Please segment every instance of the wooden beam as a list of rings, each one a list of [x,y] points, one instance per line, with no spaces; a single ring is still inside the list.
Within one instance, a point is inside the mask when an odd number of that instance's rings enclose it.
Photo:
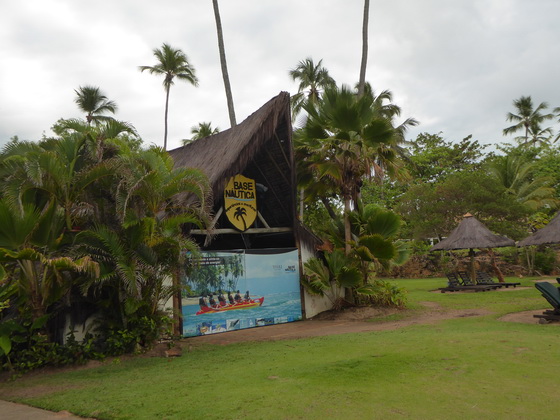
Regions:
[[[228,228],[214,229],[212,232],[213,235],[224,234],[252,234],[275,233],[291,232],[294,230],[290,227],[277,227],[275,228],[250,228],[243,232],[237,230],[232,228]],[[190,232],[191,235],[206,235],[208,231],[197,229],[192,229]]]
[[[263,224],[265,227],[266,228],[270,228],[270,227],[260,212],[259,210],[257,213],[259,219]]]

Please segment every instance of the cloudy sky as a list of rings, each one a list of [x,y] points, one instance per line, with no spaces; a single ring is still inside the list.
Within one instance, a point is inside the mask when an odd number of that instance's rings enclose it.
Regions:
[[[212,0],[100,0],[89,2],[70,0],[0,0],[0,145],[15,135],[27,140],[38,140],[58,118],[82,117],[74,103],[75,89],[84,85],[99,86],[104,93],[119,105],[118,119],[132,123],[147,144],[163,144],[164,91],[161,77],[138,72],[138,65],[155,65],[152,50],[165,42],[184,51],[195,68],[200,82],[198,88],[179,82],[171,90],[169,125],[169,148],[179,147],[181,139],[190,137],[190,128],[201,121],[210,121],[221,129],[228,129],[229,123],[218,54]],[[385,1],[371,0],[370,21],[370,44],[367,77],[376,91],[388,89],[394,93],[394,102],[403,108],[403,117],[416,117],[422,124],[409,134],[410,139],[420,132],[442,133],[447,140],[458,141],[470,134],[482,143],[493,144],[508,141],[502,134],[506,112],[513,111],[512,100],[530,94],[536,103],[547,101],[552,107],[560,106],[560,57],[555,46],[560,38],[560,2],[556,0],[399,0]],[[238,123],[281,91],[296,92],[297,86],[287,75],[303,58],[320,59],[338,83],[354,85],[359,77],[363,0],[219,0],[230,76]]]

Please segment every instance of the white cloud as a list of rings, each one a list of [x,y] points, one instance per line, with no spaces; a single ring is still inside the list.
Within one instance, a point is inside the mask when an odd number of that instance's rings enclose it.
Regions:
[[[58,118],[80,116],[74,101],[74,89],[83,84],[97,85],[120,106],[118,117],[134,124],[147,142],[162,143],[164,94],[160,78],[138,71],[137,66],[155,64],[151,51],[165,42],[183,50],[197,70],[200,81],[199,88],[178,82],[172,89],[170,108],[170,147],[179,146],[181,139],[189,136],[190,127],[207,120],[225,130],[229,125],[218,54],[212,3],[195,0],[165,0],[155,3],[145,0],[102,0],[87,3],[68,0],[27,0],[23,2],[3,2],[0,18],[0,54],[3,63],[0,70],[0,144],[15,134],[25,139],[38,139]],[[557,25],[560,3],[554,0],[542,0],[530,3],[519,0],[492,0],[465,2],[395,0],[391,2],[372,2],[370,13],[368,79],[377,91],[389,88],[394,94],[395,102],[403,108],[403,117],[416,117],[422,124],[410,133],[443,131],[447,139],[458,141],[469,134],[483,142],[494,143],[506,140],[501,134],[512,100],[522,95],[532,95],[535,102],[548,101],[552,107],[560,105],[560,87],[555,83],[560,70],[560,61],[554,49],[560,30]],[[219,2],[238,122],[242,120],[282,90],[295,92],[296,86],[288,77],[288,70],[308,56],[321,60],[339,83],[354,84],[358,78],[361,50],[361,24],[363,3],[339,0],[309,1],[284,0],[280,1],[232,0]]]

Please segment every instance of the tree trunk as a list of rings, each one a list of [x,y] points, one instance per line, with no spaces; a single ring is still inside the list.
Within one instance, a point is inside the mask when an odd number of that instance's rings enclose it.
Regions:
[[[351,242],[351,228],[349,216],[349,213],[351,209],[350,206],[350,199],[345,197],[344,225],[345,235],[345,255],[349,255],[351,251],[350,240]]]
[[[299,219],[300,217],[300,222],[303,223],[304,213],[304,194],[305,190],[302,186],[302,188],[300,188],[300,212]]]
[[[220,15],[218,5],[218,0],[212,0],[214,11],[217,30],[218,41],[220,60],[222,72],[226,94],[229,116],[231,128],[232,127],[236,126],[236,120],[234,108],[233,99],[229,78],[226,59],[225,50],[223,39],[223,34]]]
[[[367,64],[368,48],[368,31],[369,9],[369,0],[364,0],[364,12],[363,16],[362,39],[362,55],[358,88],[358,96],[362,96],[364,92],[365,88],[365,77]]]
[[[166,86],[166,101],[165,105],[164,124],[164,141],[163,146],[164,150],[167,150],[167,146],[168,126],[168,106],[169,100],[170,86]]]
[[[336,220],[338,217],[332,208],[332,207],[326,198],[322,197],[320,199],[328,213],[332,220]]]
[[[499,268],[496,261],[495,254],[492,248],[488,248],[488,254],[490,255],[491,259],[490,258],[492,268],[494,273],[498,279],[499,283],[504,283],[505,281],[503,274]]]
[[[182,305],[179,268],[173,270],[172,281],[174,290],[173,295],[173,334],[176,338],[182,336],[182,326],[183,322],[182,309]]]

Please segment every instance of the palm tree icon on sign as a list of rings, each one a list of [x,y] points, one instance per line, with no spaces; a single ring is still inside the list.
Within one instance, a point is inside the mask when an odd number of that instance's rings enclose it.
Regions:
[[[246,209],[242,207],[237,207],[234,213],[234,216],[236,220],[242,219],[241,220],[243,223],[243,230],[244,232],[247,228],[245,219],[246,213]]]

